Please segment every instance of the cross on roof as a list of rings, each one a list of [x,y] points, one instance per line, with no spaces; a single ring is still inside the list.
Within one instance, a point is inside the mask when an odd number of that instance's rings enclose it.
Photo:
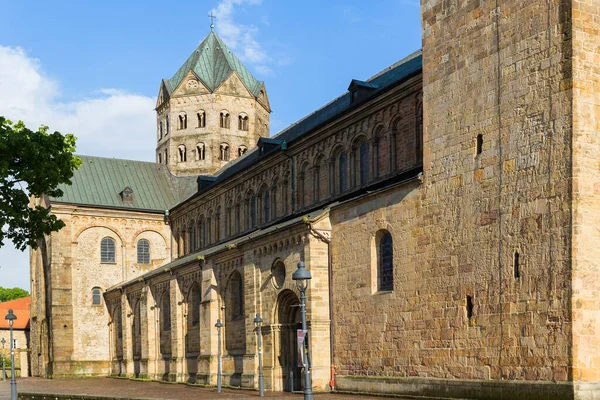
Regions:
[[[211,23],[210,28],[211,26],[211,31],[214,30],[214,19],[216,19],[216,17],[217,16],[213,15],[212,9],[209,15],[209,16],[211,19]]]

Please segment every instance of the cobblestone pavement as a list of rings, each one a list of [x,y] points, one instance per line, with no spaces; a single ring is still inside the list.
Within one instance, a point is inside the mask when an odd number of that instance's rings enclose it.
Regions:
[[[17,381],[18,393],[60,394],[83,395],[105,397],[116,399],[157,399],[180,400],[194,399],[203,400],[207,399],[224,400],[234,399],[239,400],[259,399],[258,391],[238,390],[224,388],[222,393],[216,393],[216,388],[212,387],[208,388],[166,383],[133,381],[121,379],[106,378],[62,379],[50,380],[38,378],[22,378]],[[341,394],[318,394],[314,395],[315,399],[324,400],[382,400],[384,397]],[[265,398],[288,400],[302,400],[304,395],[281,392],[265,392]],[[0,400],[10,399],[10,381],[0,381]]]

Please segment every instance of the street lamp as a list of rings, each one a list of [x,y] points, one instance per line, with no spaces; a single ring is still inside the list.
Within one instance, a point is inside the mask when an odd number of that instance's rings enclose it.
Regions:
[[[300,292],[300,301],[302,324],[302,328],[305,333],[303,344],[304,348],[303,354],[304,374],[305,378],[304,393],[304,400],[313,400],[312,385],[309,369],[308,356],[307,330],[306,315],[306,297],[305,292],[308,286],[309,281],[312,277],[310,272],[305,268],[305,264],[303,261],[299,261],[297,265],[297,270],[292,275],[292,280],[296,281],[297,288]]]
[[[258,349],[259,375],[259,396],[264,398],[264,381],[263,377],[262,354],[262,347],[261,338],[262,340],[261,328],[263,321],[257,312],[254,322],[256,328],[258,343],[257,341]]]
[[[220,393],[222,392],[222,386],[221,365],[221,329],[223,325],[222,324],[219,318],[214,326],[217,328],[218,338],[218,358],[217,379],[217,392]]]
[[[2,355],[1,359],[2,365],[2,380],[5,381],[6,379],[5,360],[4,346],[6,341],[4,337],[0,340],[0,342],[2,345],[2,351],[1,355]]]
[[[5,318],[8,322],[10,333],[10,344],[9,342],[11,353],[11,400],[17,400],[17,393],[15,372],[14,365],[14,352],[13,329],[13,323],[17,318],[14,314],[12,309],[9,309],[7,314]]]

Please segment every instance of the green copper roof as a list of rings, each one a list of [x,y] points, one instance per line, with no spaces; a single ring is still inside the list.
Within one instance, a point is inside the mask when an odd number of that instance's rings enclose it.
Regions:
[[[82,165],[75,173],[72,179],[72,185],[61,185],[64,195],[59,198],[50,198],[51,203],[64,203],[140,210],[165,211],[197,191],[196,177],[176,177],[170,173],[165,165],[148,162],[85,156],[80,156],[82,160]],[[120,192],[129,187],[133,192],[132,200],[128,201],[124,200]]]
[[[261,81],[257,81],[243,65],[237,57],[231,52],[220,38],[213,32],[211,32],[179,69],[171,79],[165,79],[164,82],[170,94],[174,91],[191,69],[212,92],[234,72],[237,72],[243,82],[252,94],[257,97],[263,84]]]

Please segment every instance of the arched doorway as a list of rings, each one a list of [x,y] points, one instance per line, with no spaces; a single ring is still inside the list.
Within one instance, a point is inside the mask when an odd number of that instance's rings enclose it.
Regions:
[[[275,385],[288,392],[302,390],[301,383],[301,367],[299,367],[297,340],[297,330],[301,328],[301,318],[300,303],[296,294],[290,290],[284,290],[279,295],[278,300],[277,315],[276,315],[279,334],[278,342],[279,346],[278,356],[276,361],[281,369],[281,381]]]

